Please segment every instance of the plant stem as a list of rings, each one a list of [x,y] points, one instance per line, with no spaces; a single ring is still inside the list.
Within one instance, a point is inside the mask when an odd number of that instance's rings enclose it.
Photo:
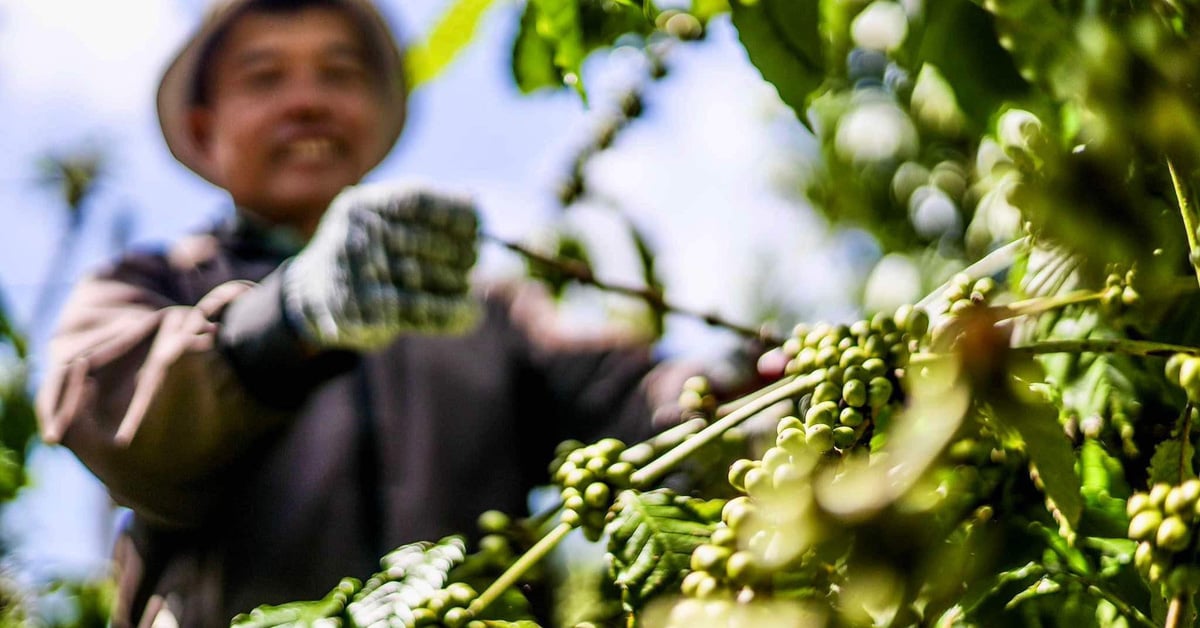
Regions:
[[[1180,451],[1180,476],[1178,482],[1180,485],[1191,476],[1192,465],[1190,460],[1192,456],[1190,441],[1190,433],[1192,425],[1192,420],[1195,409],[1192,403],[1188,402],[1185,406],[1180,429],[1180,433],[1178,437],[1181,444]]]
[[[521,576],[546,556],[574,528],[570,524],[560,523],[518,559],[475,600],[471,603],[469,609],[473,616],[478,616],[506,590],[515,584]]]
[[[719,418],[726,416],[739,409],[747,404],[752,402],[761,396],[769,394],[778,389],[788,385],[792,378],[785,377],[755,391],[721,405],[717,409],[715,416]]]
[[[1111,604],[1120,614],[1130,620],[1148,628],[1156,628],[1154,623],[1141,612],[1119,597],[1088,578],[1082,577],[1077,577],[1081,584],[1085,585],[1089,591],[1100,597]]]
[[[1119,338],[1115,339],[1044,340],[1027,345],[1012,347],[1014,352],[1033,355],[1051,353],[1118,353],[1139,356],[1157,356],[1168,357],[1176,353],[1182,353],[1190,355],[1200,355],[1200,348],[1152,341],[1142,341]]]
[[[634,487],[642,488],[651,484],[680,462],[725,432],[776,403],[812,390],[824,379],[824,373],[820,372],[801,377],[796,377],[782,381],[779,386],[759,391],[749,396],[749,400],[728,415],[709,425],[697,434],[664,453],[632,475],[631,482]]]
[[[1156,625],[1140,611],[1122,599],[1115,593],[1105,588],[1102,581],[1093,580],[1086,572],[1081,572],[1072,567],[1073,562],[1070,556],[1050,543],[1051,550],[1063,561],[1066,570],[1056,570],[1055,574],[1071,578],[1114,606],[1124,616],[1148,628],[1152,628]]]
[[[999,248],[962,270],[960,274],[965,274],[972,278],[973,280],[992,275],[1012,265],[1018,251],[1030,241],[1028,237],[1022,237]],[[915,306],[926,310],[955,282],[952,277],[949,281],[936,288],[919,301]]]
[[[764,330],[752,328],[732,322],[716,314],[698,312],[666,301],[661,291],[651,288],[620,285],[598,279],[586,265],[572,260],[557,259],[543,255],[515,242],[511,242],[489,234],[482,234],[482,239],[491,241],[532,261],[549,267],[573,280],[602,290],[640,299],[653,308],[701,320],[709,325],[727,329],[749,338],[753,338],[772,346],[782,345],[783,340]]]
[[[1189,197],[1186,184],[1179,176],[1172,161],[1168,157],[1167,164],[1177,197],[1179,208],[1184,224],[1189,246],[1189,257],[1195,272],[1198,282],[1200,282],[1200,235],[1197,230],[1200,226],[1200,217],[1198,217]]]
[[[997,320],[1004,320],[1021,316],[1029,316],[1036,315],[1073,305],[1101,300],[1103,294],[1098,292],[1080,291],[1072,294],[1043,297],[1037,297],[1013,302],[1006,305],[993,306],[989,308],[994,314]]]

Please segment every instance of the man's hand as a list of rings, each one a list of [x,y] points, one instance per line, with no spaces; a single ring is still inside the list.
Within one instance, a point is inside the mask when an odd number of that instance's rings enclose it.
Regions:
[[[477,257],[478,214],[467,197],[437,193],[416,185],[387,184],[351,187],[335,198],[309,244],[284,269],[283,284],[286,315],[306,342],[320,349],[337,348],[369,351],[385,346],[405,330],[421,333],[463,333],[477,321],[479,305],[468,295],[468,274]]]

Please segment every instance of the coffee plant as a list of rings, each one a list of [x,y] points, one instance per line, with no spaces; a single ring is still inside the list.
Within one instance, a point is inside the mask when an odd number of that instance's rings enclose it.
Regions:
[[[586,96],[582,61],[597,49],[640,41],[656,77],[669,53],[702,44],[711,21],[730,19],[750,60],[818,142],[819,162],[801,191],[835,227],[852,226],[872,233],[883,251],[918,269],[927,290],[851,321],[803,322],[781,339],[701,315],[766,343],[758,368],[769,385],[722,401],[704,379],[691,379],[681,392],[679,425],[645,443],[565,443],[550,467],[560,506],[526,520],[493,513],[481,518],[484,536],[473,548],[457,537],[398,548],[365,584],[347,578],[325,600],[259,609],[234,621],[237,626],[530,626],[539,620],[522,594],[554,547],[574,529],[607,548],[607,589],[621,612],[598,621],[630,626],[1195,625],[1200,579],[1200,481],[1196,474],[1197,407],[1200,403],[1200,219],[1196,203],[1200,156],[1200,3],[1190,0],[695,0],[659,7],[647,0],[527,0],[513,51],[514,81],[523,91],[568,86]],[[640,296],[657,312],[690,313],[667,300],[657,282],[640,289],[606,284],[574,254],[549,275]],[[638,115],[630,100],[573,162],[562,200],[566,205],[588,192],[580,166]],[[511,245],[544,268],[557,260]],[[728,453],[731,442],[740,452],[727,463],[704,465]]]

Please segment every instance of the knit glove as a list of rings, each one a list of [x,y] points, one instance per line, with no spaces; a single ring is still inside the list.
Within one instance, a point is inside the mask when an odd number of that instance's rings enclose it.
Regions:
[[[441,194],[410,183],[350,187],[335,198],[319,224],[311,241],[283,270],[282,284],[285,315],[306,341],[317,348],[368,351],[386,346],[401,332],[456,334],[469,330],[478,318],[480,307],[468,294],[468,272],[477,259],[478,218],[473,203],[464,196]]]

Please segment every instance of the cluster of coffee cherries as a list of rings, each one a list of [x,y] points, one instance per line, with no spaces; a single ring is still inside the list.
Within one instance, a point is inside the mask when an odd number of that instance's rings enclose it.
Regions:
[[[751,471],[768,469],[772,464],[783,463],[775,469],[776,474],[786,476],[785,481],[772,488],[765,486],[753,487],[751,495],[737,497],[727,502],[722,512],[722,521],[713,530],[708,541],[696,547],[691,556],[690,571],[682,582],[681,591],[685,596],[703,599],[728,596],[743,589],[766,590],[782,582],[810,578],[803,572],[813,539],[804,531],[813,528],[817,514],[811,491],[806,486],[811,468],[789,461],[767,461],[763,466],[753,467]]]
[[[929,316],[921,309],[904,306],[891,316],[881,313],[868,320],[862,320],[850,325],[797,326],[792,338],[785,342],[783,350],[788,362],[785,371],[790,374],[820,374],[821,382],[799,404],[800,415],[786,418],[779,422],[777,446],[789,441],[794,445],[802,438],[817,453],[845,452],[861,442],[869,432],[874,420],[896,397],[896,371],[907,363],[910,352],[928,330]]]
[[[985,306],[989,303],[996,290],[996,282],[990,277],[984,277],[974,280],[968,275],[961,273],[955,276],[946,290],[943,294],[947,307],[947,314],[952,317],[960,315],[973,308]]]
[[[707,378],[703,376],[697,375],[689,378],[685,381],[678,401],[681,410],[685,416],[695,415],[710,416],[717,409],[718,401]]]
[[[734,529],[723,523],[714,529],[709,541],[696,547],[691,556],[690,571],[682,580],[681,591],[685,596],[699,598],[712,598],[729,590],[742,586],[752,586],[758,582],[763,571],[751,551],[738,549],[737,534]],[[734,508],[745,508],[744,504]]]
[[[1129,538],[1139,543],[1135,553],[1135,565],[1150,582],[1162,585],[1165,596],[1172,597],[1182,594],[1195,594],[1200,588],[1200,567],[1195,560],[1197,535],[1193,533],[1192,526],[1200,516],[1200,479],[1193,478],[1175,486],[1162,483],[1154,485],[1148,493],[1136,493],[1127,501],[1127,513],[1130,517]]]
[[[465,543],[461,537],[449,537],[434,544],[422,542],[403,546],[391,552],[381,560],[383,570],[370,578],[345,611],[354,625],[372,627],[395,626],[413,627],[426,626],[444,626],[451,628],[483,626],[483,622],[473,622],[468,607],[477,596],[476,590],[464,583],[448,583],[450,570],[463,562],[465,555]]]
[[[1104,291],[1100,302],[1102,312],[1112,318],[1117,318],[1138,307],[1141,303],[1141,296],[1133,286],[1135,272],[1131,270],[1123,275],[1119,273],[1110,273],[1107,277]]]
[[[722,511],[722,521],[712,532],[709,541],[696,547],[691,557],[691,571],[683,581],[682,592],[689,597],[706,598],[747,587],[756,588],[799,560],[808,544],[797,531],[806,528],[806,521],[816,513],[809,482],[816,458],[798,427],[784,427],[789,421],[781,421],[776,445],[768,449],[760,460],[740,459],[729,467],[729,482],[735,489],[746,494],[727,501]]]
[[[1168,381],[1181,387],[1187,395],[1189,401],[1194,404],[1200,404],[1200,356],[1195,356],[1182,353],[1177,353],[1170,357],[1166,363],[1165,374]]]
[[[489,510],[482,513],[477,520],[477,527],[483,535],[478,542],[479,556],[484,559],[491,568],[501,570],[506,569],[512,562],[515,554],[511,535],[514,528],[511,518],[506,514],[497,510]]]
[[[972,518],[982,523],[990,519],[994,511],[987,500],[1011,473],[1011,469],[1020,463],[1020,456],[1006,449],[992,430],[986,428],[973,435],[958,439],[949,445],[945,453],[945,465],[935,473],[936,488],[934,493],[940,497],[936,506],[938,512],[957,518],[972,512]]]
[[[592,542],[597,541],[602,534],[607,513],[619,491],[629,487],[635,467],[632,463],[619,458],[626,448],[623,442],[614,438],[607,438],[590,445],[573,448],[552,471],[554,482],[560,486],[563,506],[562,522],[582,528],[585,537]]]

